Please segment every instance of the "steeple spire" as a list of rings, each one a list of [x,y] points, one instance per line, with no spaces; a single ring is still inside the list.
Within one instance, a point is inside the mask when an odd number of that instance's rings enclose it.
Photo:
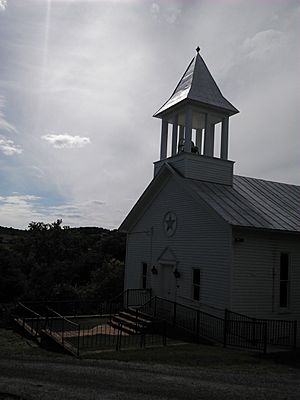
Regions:
[[[191,61],[189,65],[175,89],[171,96],[167,101],[154,115],[154,117],[160,117],[165,113],[178,104],[189,102],[196,103],[216,109],[221,109],[232,115],[233,115],[239,112],[222,94],[220,90],[199,53],[200,50],[199,45],[196,49],[197,54]]]
[[[213,163],[219,166],[228,160],[229,117],[239,112],[223,95],[220,90],[200,54],[200,47],[196,47],[196,55],[191,61],[171,96],[167,101],[153,116],[162,119],[161,141],[160,154],[160,160],[171,159],[175,162],[175,155],[178,162],[178,156],[185,158],[189,163],[203,165],[203,162],[208,162],[204,157],[214,159]],[[215,138],[215,127],[220,126],[221,136],[220,147],[216,149]],[[169,124],[172,124],[172,137],[169,137]]]

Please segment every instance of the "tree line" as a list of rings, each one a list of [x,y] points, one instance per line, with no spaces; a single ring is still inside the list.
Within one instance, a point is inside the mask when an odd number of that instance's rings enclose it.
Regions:
[[[49,224],[42,222],[31,222],[26,230],[18,230],[11,228],[0,227],[0,303],[9,302],[18,300],[27,301],[52,300],[81,300],[86,301],[97,300],[106,300],[118,295],[123,289],[123,284],[125,253],[125,235],[117,231],[94,227],[70,228],[62,225],[62,219]]]

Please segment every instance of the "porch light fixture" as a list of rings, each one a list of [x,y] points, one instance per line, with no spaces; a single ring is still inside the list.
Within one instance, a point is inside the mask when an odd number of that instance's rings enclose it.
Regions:
[[[155,266],[154,264],[151,270],[151,271],[153,275],[157,275],[158,273],[158,271],[156,267]]]

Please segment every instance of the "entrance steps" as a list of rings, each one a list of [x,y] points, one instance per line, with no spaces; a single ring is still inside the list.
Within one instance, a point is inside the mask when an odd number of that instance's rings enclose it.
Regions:
[[[128,308],[123,311],[121,311],[116,315],[112,316],[111,320],[108,323],[110,326],[123,332],[130,335],[137,334],[145,333],[150,331],[153,325],[153,321],[151,317],[133,308]]]

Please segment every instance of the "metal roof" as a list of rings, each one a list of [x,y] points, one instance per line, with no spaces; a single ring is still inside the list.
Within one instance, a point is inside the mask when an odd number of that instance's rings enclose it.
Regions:
[[[187,99],[211,106],[223,109],[230,112],[231,115],[239,112],[222,94],[215,81],[214,80],[201,56],[198,54],[193,58],[170,98],[153,116],[158,116],[163,112],[182,101]]]
[[[223,218],[229,223],[234,226],[240,226],[254,228],[260,228],[296,232],[300,232],[300,186],[293,185],[240,176],[234,176],[232,187],[219,184],[209,183],[196,180],[185,179],[197,194]]]

